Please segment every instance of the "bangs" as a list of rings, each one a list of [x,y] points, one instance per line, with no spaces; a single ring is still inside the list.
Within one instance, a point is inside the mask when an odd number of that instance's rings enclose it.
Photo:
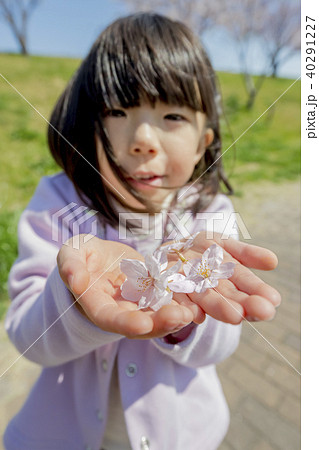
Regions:
[[[133,19],[127,22],[121,19],[117,21],[100,36],[92,50],[95,62],[93,92],[87,94],[99,102],[100,108],[112,108],[119,106],[126,108],[138,106],[145,101],[154,104],[159,100],[166,103],[189,107],[195,110],[205,112],[209,117],[212,113],[211,100],[214,96],[213,88],[214,80],[214,75],[205,52],[192,42],[195,38],[183,24],[176,22],[164,20],[161,16],[136,15]]]

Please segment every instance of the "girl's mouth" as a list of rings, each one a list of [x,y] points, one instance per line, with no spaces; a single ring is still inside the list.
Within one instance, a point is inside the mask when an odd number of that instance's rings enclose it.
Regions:
[[[152,174],[137,174],[133,176],[135,177],[128,177],[127,180],[132,186],[140,190],[146,190],[158,187],[162,187],[163,183],[164,176]]]

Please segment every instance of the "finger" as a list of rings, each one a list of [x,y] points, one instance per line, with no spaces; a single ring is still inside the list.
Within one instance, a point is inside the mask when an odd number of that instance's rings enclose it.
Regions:
[[[196,243],[201,249],[203,251],[215,242],[234,258],[245,266],[262,270],[272,270],[277,266],[278,262],[277,256],[273,252],[268,249],[239,241],[230,237],[226,239],[221,239],[221,235],[217,233],[214,233],[214,239],[207,239],[205,232],[201,232],[195,239]]]
[[[241,265],[237,264],[233,275],[229,280],[234,283],[238,290],[239,290],[250,295],[258,295],[267,299],[275,306],[279,305],[281,301],[281,297],[278,291],[269,285],[264,282],[256,275],[252,271],[245,267]]]
[[[112,318],[112,325],[115,332],[122,334],[129,338],[147,339],[165,336],[182,328],[192,322],[193,315],[188,308],[182,307],[178,305],[171,304],[164,306],[157,311],[154,312],[149,310],[137,310],[129,314],[125,311],[121,312],[121,314]],[[149,326],[152,322],[152,327]]]
[[[221,245],[224,249],[227,252],[238,261],[244,265],[253,268],[261,270],[272,270],[277,267],[278,261],[277,256],[273,252],[268,249],[238,241],[232,238],[229,238],[225,240],[221,240]]]
[[[66,285],[75,295],[79,295],[87,289],[90,277],[90,275],[87,270],[86,265],[84,261],[78,258],[71,257],[66,258],[60,258],[60,261],[58,263],[58,267],[60,275],[63,281]]]
[[[85,312],[92,322],[100,328],[111,333],[120,334],[127,337],[133,337],[146,334],[151,332],[154,326],[153,321],[150,315],[146,314],[139,310],[128,310],[123,307],[119,307],[110,296],[108,299],[107,295],[102,302],[96,300],[89,304],[81,304]]]
[[[181,293],[174,293],[174,300],[176,300],[179,304],[184,306],[188,308],[192,311],[193,315],[193,321],[197,324],[201,324],[205,319],[205,313],[199,305],[191,301],[191,300],[187,294]]]
[[[125,336],[129,338],[142,338],[161,337],[166,335],[179,328],[182,328],[193,320],[193,313],[186,307],[174,304],[166,305],[157,311],[145,310],[137,310],[137,304],[120,298],[115,301],[114,298],[118,296],[118,289],[114,289],[108,281],[109,280],[103,280],[103,289],[97,284],[90,287],[78,300],[89,319],[99,327],[107,331],[117,333]],[[103,298],[100,296],[103,291]]]
[[[209,315],[217,320],[233,324],[239,324],[243,320],[245,312],[243,307],[238,303],[229,298],[223,296],[216,292],[212,289],[210,289],[205,292],[199,294],[197,293],[189,294],[192,301],[196,303]]]
[[[273,319],[276,313],[275,307],[268,301],[264,298],[256,295],[251,295],[253,296],[248,296],[242,304],[245,310],[245,319],[252,321],[256,321],[260,320],[265,321]]]
[[[119,320],[118,315],[125,313],[135,312],[137,308],[133,302],[123,301],[120,306],[114,299],[118,289],[114,288],[112,284],[109,280],[104,278],[103,280],[99,279],[91,281],[87,289],[77,298],[77,302],[80,304],[88,318],[99,327],[104,330],[116,333],[124,334],[125,329],[121,330],[121,322],[125,324],[125,319],[129,320],[130,316],[123,317],[123,321]],[[128,332],[134,332],[133,327],[129,327]],[[149,331],[149,327],[146,331],[142,330],[143,333]],[[130,308],[125,307],[128,302]],[[133,323],[138,325],[139,325],[138,321]]]
[[[217,291],[227,298],[229,298],[234,301],[241,304],[247,298],[248,294],[237,289],[237,287],[229,280],[219,280],[218,286],[215,289],[217,293]]]
[[[194,316],[191,310],[183,305],[176,304],[174,302],[168,305],[165,305],[153,314],[154,327],[153,332],[156,334],[160,334],[164,336],[175,331],[184,327],[193,321]]]
[[[276,310],[274,305],[266,298],[258,295],[249,295],[236,289],[236,288],[232,283],[227,280],[223,280],[224,282],[219,284],[214,290],[223,298],[230,299],[238,303],[242,306],[244,310],[244,315],[246,319],[248,315],[250,320],[269,320],[273,318],[275,314]]]

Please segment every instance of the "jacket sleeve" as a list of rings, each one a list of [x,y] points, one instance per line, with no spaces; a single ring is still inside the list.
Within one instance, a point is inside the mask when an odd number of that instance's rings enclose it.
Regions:
[[[65,181],[62,177],[58,188],[48,179],[43,180],[26,210],[22,214],[18,228],[19,255],[11,270],[9,278],[9,291],[12,302],[7,313],[5,325],[10,338],[19,351],[27,358],[43,366],[49,366],[58,365],[79,357],[105,344],[121,339],[120,335],[111,334],[103,331],[87,320],[74,305],[73,298],[61,279],[57,268],[56,257],[63,240],[68,234],[68,221],[60,221],[58,232],[59,238],[55,239],[53,235],[55,225],[52,221],[52,216],[60,207],[60,211],[73,197],[62,198],[59,190],[66,191],[67,186],[62,186]]]
[[[167,339],[154,339],[153,342],[157,349],[169,356],[177,363],[190,367],[199,367],[211,364],[215,364],[229,357],[236,349],[239,343],[241,329],[241,325],[234,325],[225,323],[217,320],[207,315],[205,321],[200,325],[195,326],[190,334],[186,339],[174,344],[167,342]],[[192,233],[205,230],[209,232],[217,232],[222,234],[222,238],[226,238],[230,235],[234,238],[238,239],[238,234],[233,206],[230,200],[225,195],[217,195],[208,209],[201,214],[194,220]],[[177,337],[178,333],[173,335]]]
[[[157,349],[171,358],[176,362],[182,365],[195,368],[218,363],[230,356],[236,349],[239,343],[241,329],[241,325],[234,325],[221,322],[211,317],[207,316],[205,320],[201,325],[197,325],[192,331],[188,338],[176,344],[169,344],[163,339],[154,339],[153,342]]]

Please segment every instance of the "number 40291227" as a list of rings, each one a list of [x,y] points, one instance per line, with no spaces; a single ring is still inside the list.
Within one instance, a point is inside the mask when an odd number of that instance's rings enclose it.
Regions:
[[[308,16],[306,16],[306,56],[306,70],[307,70],[306,74],[309,78],[313,79],[312,78],[315,74],[315,38],[315,20]]]

